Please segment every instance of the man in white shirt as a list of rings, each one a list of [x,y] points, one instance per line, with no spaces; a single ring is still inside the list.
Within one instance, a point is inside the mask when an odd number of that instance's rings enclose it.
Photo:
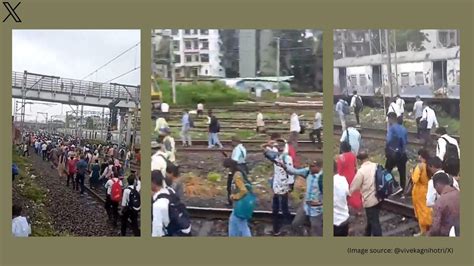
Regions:
[[[198,103],[197,106],[197,117],[199,117],[204,114],[204,105],[202,103]]]
[[[447,130],[443,127],[437,129],[435,134],[438,138],[437,142],[436,155],[443,163],[443,170],[450,175],[454,177],[458,177],[460,169],[460,150],[459,145],[457,140],[447,134]],[[450,144],[448,147],[448,143]]]
[[[344,106],[348,104],[347,103],[344,99],[341,98],[336,104],[335,110],[340,120],[341,125],[343,132],[346,128],[346,121],[344,111]]]
[[[301,129],[299,118],[297,114],[296,113],[292,113],[290,120],[290,131],[291,137],[292,139],[297,141],[298,137],[300,133]]]
[[[404,123],[403,122],[402,111],[399,104],[397,104],[397,100],[395,97],[390,104],[388,108],[387,114],[387,118],[388,116],[388,114],[393,112],[394,113],[396,114],[397,118],[397,122],[400,124]],[[388,118],[387,119],[388,122]]]
[[[118,178],[118,174],[115,170],[115,173],[113,177],[107,181],[105,185],[106,193],[106,197],[105,208],[109,218],[109,220],[113,222],[111,223],[115,226],[117,226],[118,218],[119,218],[118,209],[119,202],[114,201],[113,202],[111,192],[112,194],[112,188],[113,184],[118,182],[121,187],[123,186],[122,181]]]
[[[420,125],[422,132],[422,137],[425,141],[425,146],[431,146],[432,142],[431,134],[431,130],[433,127],[438,128],[439,125],[437,119],[435,112],[432,108],[430,108],[429,104],[426,100],[423,104],[424,106],[422,117],[420,121]]]
[[[348,236],[349,220],[349,210],[347,202],[347,198],[350,194],[349,193],[349,185],[345,177],[338,174],[334,174],[333,193],[333,202],[334,206],[333,217],[333,230],[334,236]],[[334,161],[334,172],[337,173],[337,167]]]
[[[431,177],[428,183],[428,187],[426,197],[426,203],[427,207],[433,207],[437,198],[440,196],[435,189],[432,177],[438,173],[444,173],[444,170],[442,170],[443,164],[441,160],[437,157],[433,157],[428,160],[427,165],[428,176],[432,176]],[[460,190],[458,182],[453,178],[450,176],[451,181],[452,179],[452,183],[451,185],[458,190]]]
[[[349,143],[351,147],[351,151],[356,155],[358,154],[360,148],[361,140],[361,135],[358,130],[350,124],[349,122],[348,127],[344,132],[343,130],[340,140],[341,143],[345,141],[349,142]]]
[[[360,121],[359,114],[362,110],[363,109],[363,105],[362,98],[358,95],[356,90],[354,90],[353,93],[353,95],[351,99],[350,108],[351,106],[354,110],[355,115],[358,127],[359,125],[360,127]]]
[[[257,125],[257,133],[264,133],[265,131],[265,123],[263,119],[263,114],[260,112],[258,112],[256,121]]]
[[[400,113],[401,119],[401,123],[403,123],[404,110],[405,102],[401,97],[402,96],[398,95],[396,97],[396,104],[398,105],[401,115]]]
[[[44,141],[41,146],[42,155],[42,159],[45,160],[47,160],[47,145]]]
[[[286,144],[285,140],[280,139],[276,141],[278,145],[277,149],[280,154],[276,160],[279,164],[274,163],[274,173],[271,182],[273,193],[272,207],[273,225],[273,234],[276,236],[280,235],[280,230],[282,222],[279,213],[281,209],[284,219],[289,219],[290,215],[288,205],[288,201],[290,189],[290,185],[294,183],[294,176],[287,173],[284,168],[279,165],[285,165],[287,169],[293,169],[293,160],[288,154],[284,152]]]
[[[421,96],[416,96],[416,100],[413,107],[413,111],[414,117],[416,121],[417,129],[417,138],[420,138],[421,134],[420,121],[423,115],[423,102],[420,97]]]
[[[170,133],[171,133],[169,128],[165,128],[160,131],[160,134],[164,136],[162,148],[164,152],[165,152],[167,156],[166,156],[168,160],[174,163],[176,160],[176,152],[175,141],[173,137],[172,137]]]
[[[12,235],[15,237],[27,237],[32,234],[31,229],[31,227],[26,218],[27,217],[21,216],[22,212],[22,207],[17,205],[13,205],[12,208]]]
[[[170,224],[169,211],[169,199],[165,198],[157,198],[161,194],[169,194],[169,191],[163,186],[164,182],[164,177],[161,173],[161,171],[153,170],[151,177],[152,180],[151,187],[153,195],[152,196],[152,237],[162,237],[166,235],[166,227]]]
[[[169,104],[168,104],[164,102],[162,102],[160,107],[164,118],[168,120],[169,116],[169,108],[170,110]]]
[[[166,171],[167,165],[166,158],[167,160],[167,155],[162,149],[162,144],[157,143],[156,141],[152,141],[151,147],[152,149],[157,151],[152,155],[151,160],[151,169],[152,171],[157,170],[161,172],[163,176],[166,176]]]
[[[131,222],[131,228],[133,232],[134,236],[140,236],[140,232],[138,224],[138,219],[139,209],[135,209],[130,206],[129,207],[130,195],[133,189],[138,193],[137,187],[135,183],[135,175],[130,175],[127,179],[128,186],[124,189],[123,194],[121,205],[122,210],[121,229],[121,235],[125,237],[128,221],[129,218]]]
[[[316,140],[314,136],[316,135],[317,141],[319,145],[322,141],[321,140],[322,120],[322,117],[320,112],[316,112],[315,117],[314,124],[312,132],[309,133],[309,137],[312,142],[312,143],[316,143]]]
[[[165,118],[161,117],[159,117],[156,121],[155,132],[159,132],[160,130],[164,128],[168,128],[169,126]]]

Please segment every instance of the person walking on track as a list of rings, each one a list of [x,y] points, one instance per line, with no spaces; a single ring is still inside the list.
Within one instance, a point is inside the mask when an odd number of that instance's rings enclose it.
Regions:
[[[352,107],[354,111],[355,117],[357,122],[357,126],[360,127],[360,119],[359,115],[360,113],[363,109],[363,102],[361,96],[357,95],[357,91],[355,89],[353,92],[353,95],[351,99],[350,107]]]

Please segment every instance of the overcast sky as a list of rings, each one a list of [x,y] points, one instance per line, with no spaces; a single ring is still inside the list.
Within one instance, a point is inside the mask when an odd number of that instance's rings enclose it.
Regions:
[[[25,71],[36,73],[76,79],[81,79],[129,48],[140,42],[140,30],[13,30],[12,37],[12,70],[21,72]],[[134,48],[91,76],[85,79],[98,82],[104,82],[114,78],[140,65],[140,45]],[[32,106],[27,104],[25,120],[36,120],[36,112],[47,112],[48,116],[55,115],[65,115],[65,112],[70,110],[69,105],[56,104],[52,106],[36,104]],[[140,68],[112,82],[133,85],[140,85]],[[84,110],[103,110],[100,108],[84,107]],[[38,116],[38,121],[44,121],[43,116]],[[12,114],[14,109],[14,100],[12,106]]]

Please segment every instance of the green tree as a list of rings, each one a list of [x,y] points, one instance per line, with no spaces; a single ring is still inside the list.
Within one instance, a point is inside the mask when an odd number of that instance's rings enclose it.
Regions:
[[[92,118],[93,117],[88,117],[87,116],[86,121],[85,127],[88,129],[94,129],[94,122]]]
[[[395,33],[396,43],[396,48],[397,52],[407,51],[409,50],[420,51],[426,49],[423,45],[424,40],[425,41],[429,41],[426,36],[427,35],[419,30],[395,30],[391,33]]]

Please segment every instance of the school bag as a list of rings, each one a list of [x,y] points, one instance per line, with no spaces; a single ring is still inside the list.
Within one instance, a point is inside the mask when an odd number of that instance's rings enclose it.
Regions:
[[[188,119],[190,128],[194,128],[195,124],[194,126],[194,120],[190,117],[192,116],[188,115]]]
[[[453,144],[448,141],[445,137],[442,137],[442,139],[444,139],[446,143],[446,152],[444,158],[444,162],[448,161],[449,160],[459,160],[459,156],[457,147]]]
[[[122,188],[119,180],[115,181],[112,179],[111,179],[113,183],[111,187],[111,200],[114,202],[119,202],[122,198]]]
[[[343,100],[342,109],[344,115],[349,115],[350,113],[350,109],[348,104],[345,100],[344,102]]]
[[[355,105],[355,109],[360,111],[361,110],[363,109],[363,104],[362,100],[360,96],[356,96]]]
[[[349,143],[347,144],[351,147],[349,139],[349,132],[347,128],[346,130],[346,138],[343,142]],[[340,145],[340,152],[338,153],[342,154],[342,145]]]
[[[252,186],[248,179],[246,174],[245,173],[241,171],[242,176],[244,180],[246,189],[247,189],[247,193],[240,199],[235,202],[233,212],[235,216],[242,219],[249,220],[252,218],[254,210],[256,205],[256,201],[257,199],[252,190]]]
[[[381,165],[377,165],[375,176],[376,196],[378,200],[383,200],[394,193],[395,181],[393,175],[389,172],[382,166]]]
[[[134,187],[129,188],[130,190],[129,198],[127,206],[132,209],[136,211],[139,211],[141,207],[141,198],[139,193],[136,188],[136,185],[132,186]]]
[[[12,164],[12,175],[15,176],[19,174],[19,170],[16,164]]]
[[[175,193],[173,189],[167,188],[169,194],[163,193],[158,195],[156,199],[152,201],[152,206],[158,199],[165,198],[169,200],[168,211],[169,219],[169,223],[165,230],[166,231],[166,235],[170,236],[174,235],[182,230],[190,227],[191,223],[190,216],[187,210],[185,205],[181,202],[179,198]]]

